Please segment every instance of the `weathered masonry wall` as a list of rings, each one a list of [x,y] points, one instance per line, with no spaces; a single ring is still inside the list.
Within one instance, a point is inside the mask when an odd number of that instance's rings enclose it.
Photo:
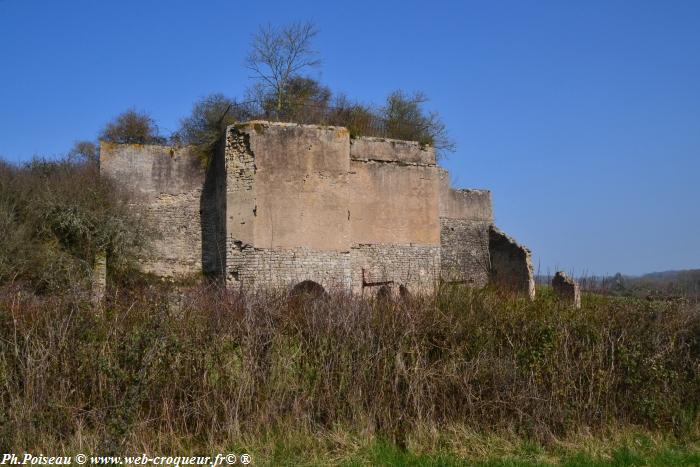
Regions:
[[[489,246],[491,261],[491,268],[490,281],[494,284],[517,293],[525,294],[531,298],[535,298],[535,283],[530,250],[520,245],[513,239],[494,227],[490,227],[489,232]]]
[[[423,292],[432,291],[438,279],[440,251],[440,231],[438,218],[439,172],[435,164],[435,154],[431,148],[423,148],[418,143],[374,138],[357,138],[352,140],[350,148],[350,194],[349,203],[351,238],[352,285],[355,292],[374,293],[373,289],[388,284],[402,285],[410,292],[418,291]]]
[[[229,286],[242,290],[249,290],[259,287],[290,287],[305,281],[310,280],[323,286],[325,290],[349,290],[350,264],[348,252],[321,251],[300,247],[296,248],[255,248],[250,246],[240,247],[233,245],[227,280]]]
[[[258,123],[239,126],[237,130],[248,134],[256,168],[254,189],[257,209],[255,217],[255,246],[262,248],[286,248],[305,247],[312,250],[325,251],[347,251],[350,229],[350,225],[347,213],[349,160],[347,153],[349,142],[349,134],[345,128]]]
[[[156,145],[119,145],[101,142],[100,153],[100,168],[101,174],[112,178],[122,185],[130,188],[133,207],[140,212],[153,234],[147,253],[140,259],[144,271],[163,276],[177,276],[202,272],[202,228],[200,208],[205,171],[199,159],[190,149]]]
[[[436,166],[436,156],[433,148],[423,146],[416,142],[373,137],[358,137],[351,140],[350,152],[350,156],[353,160],[360,161],[376,161],[391,162],[404,165],[411,165],[432,166]]]
[[[438,278],[439,270],[440,246],[435,246],[407,244],[403,245],[393,244],[354,244],[351,250],[352,278],[352,291],[366,295],[374,295],[382,285],[392,285],[403,286],[409,293],[428,293],[434,290]]]
[[[306,281],[314,281],[327,290],[340,289],[371,296],[384,293],[430,293],[440,281],[481,287],[491,282],[534,297],[534,283],[529,251],[493,227],[491,196],[488,190],[456,190],[449,188],[448,173],[436,166],[434,150],[414,142],[368,137],[350,138],[346,128],[256,121],[230,126],[206,167],[192,149],[152,145],[116,145],[101,143],[101,173],[131,188],[135,210],[142,213],[153,235],[150,247],[141,262],[144,270],[162,276],[177,276],[201,272],[216,277],[232,288],[290,287]]]
[[[488,283],[491,264],[489,250],[489,229],[493,222],[491,194],[488,190],[457,190],[449,188],[449,177],[447,171],[441,171],[440,207],[441,279],[449,283],[462,283],[477,287],[483,287]]]
[[[311,279],[327,288],[349,287],[349,247],[350,225],[348,209],[349,133],[343,128],[251,122],[228,128],[227,136],[226,157],[228,214],[227,219],[227,283],[244,288],[262,282],[270,286],[288,285]]]

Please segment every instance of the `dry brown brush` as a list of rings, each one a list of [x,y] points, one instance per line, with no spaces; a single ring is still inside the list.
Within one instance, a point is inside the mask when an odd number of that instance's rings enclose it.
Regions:
[[[581,311],[559,306],[546,295],[531,302],[486,291],[447,289],[433,297],[412,298],[396,303],[367,301],[340,294],[317,300],[290,300],[285,293],[243,295],[206,287],[187,288],[179,301],[166,286],[113,291],[104,306],[96,309],[74,296],[37,296],[10,285],[0,295],[0,451],[52,446],[74,446],[78,443],[101,452],[125,449],[158,449],[221,445],[244,436],[265,436],[274,432],[343,429],[386,437],[401,445],[416,427],[460,424],[482,432],[503,429],[542,439],[585,426],[600,427],[623,422],[679,431],[697,429],[700,349],[700,316],[697,305],[586,297]]]
[[[109,258],[110,276],[115,279],[130,274],[147,237],[143,224],[137,216],[140,211],[129,204],[129,198],[125,191],[100,175],[97,161],[93,159],[77,159],[71,156],[55,160],[37,158],[21,165],[10,164],[0,159],[0,284],[23,282],[37,292],[50,293],[71,290],[75,293],[88,287],[95,256],[99,252],[107,254]],[[84,142],[75,149],[86,152]]]

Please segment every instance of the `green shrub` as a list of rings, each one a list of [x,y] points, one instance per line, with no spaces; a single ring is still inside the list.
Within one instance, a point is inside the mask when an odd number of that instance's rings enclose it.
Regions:
[[[107,124],[100,133],[98,139],[102,141],[125,144],[164,144],[167,140],[159,134],[159,129],[154,120],[149,114],[131,109],[120,114]]]

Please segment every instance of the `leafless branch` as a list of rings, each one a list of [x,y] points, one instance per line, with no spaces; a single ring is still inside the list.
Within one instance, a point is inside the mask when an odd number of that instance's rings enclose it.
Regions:
[[[294,23],[281,27],[274,27],[270,24],[263,26],[253,35],[250,52],[246,60],[246,66],[253,74],[252,78],[257,79],[266,89],[270,93],[276,96],[278,113],[282,107],[287,86],[293,78],[307,68],[318,66],[321,62],[317,57],[317,53],[312,46],[312,41],[319,32],[312,22]]]

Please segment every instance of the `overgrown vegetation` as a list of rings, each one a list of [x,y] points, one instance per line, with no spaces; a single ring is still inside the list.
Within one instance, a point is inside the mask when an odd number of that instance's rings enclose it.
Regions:
[[[430,112],[423,108],[428,99],[423,93],[407,94],[399,90],[390,93],[383,106],[373,106],[354,101],[341,94],[334,96],[330,88],[309,77],[296,76],[291,78],[285,89],[282,101],[278,101],[279,96],[254,88],[255,94],[249,96],[249,100],[239,102],[220,94],[209,95],[196,102],[190,115],[182,120],[180,129],[170,138],[175,144],[194,145],[205,159],[209,158],[229,125],[246,120],[264,120],[348,127],[351,137],[372,136],[414,141],[435,148],[438,158],[444,158],[447,153],[455,150],[455,143],[449,136],[445,125],[436,112]]]
[[[127,272],[143,241],[143,229],[133,211],[126,203],[127,197],[108,180],[100,177],[96,158],[96,148],[89,143],[79,143],[66,159],[58,160],[35,159],[21,166],[12,165],[0,160],[0,284],[8,282],[26,282],[34,291],[49,292],[86,289],[96,252],[105,252],[109,258],[110,273],[116,277]]]
[[[130,109],[117,116],[114,120],[108,123],[101,132],[98,139],[107,142],[127,144],[163,144],[168,140],[159,134],[159,130],[154,120],[149,114]]]
[[[319,66],[321,62],[313,45],[313,40],[318,34],[318,30],[312,22],[290,24],[277,28],[270,25],[263,26],[253,35],[246,64],[256,81],[247,93],[255,107],[253,113],[267,119],[308,123],[328,124],[348,127],[352,135],[378,136],[415,141],[436,147],[440,156],[455,149],[455,143],[449,137],[444,124],[436,112],[428,112],[423,106],[428,100],[424,93],[408,94],[398,89],[389,94],[383,107],[369,106],[354,102],[342,95],[335,97],[330,89],[305,74],[308,69]]]
[[[386,133],[396,139],[411,140],[435,147],[440,152],[455,150],[455,144],[447,134],[446,127],[436,112],[427,112],[422,105],[429,100],[424,93],[416,93],[410,96],[399,90],[393,92],[387,97],[386,104],[381,110],[381,118],[384,123]]]
[[[399,90],[391,92],[383,105],[377,106],[354,101],[342,94],[334,94],[331,89],[305,73],[321,64],[312,42],[319,32],[312,23],[293,23],[282,27],[263,26],[253,36],[245,66],[253,73],[254,83],[246,90],[246,99],[242,101],[215,94],[203,98],[194,104],[191,114],[181,121],[181,128],[172,137],[173,143],[194,145],[205,160],[209,159],[228,125],[239,121],[256,119],[348,127],[351,136],[375,136],[416,141],[435,148],[439,158],[456,149],[438,113],[429,111],[425,107],[428,98],[422,93],[409,94]]]
[[[414,445],[424,434],[453,428],[481,434],[510,433],[516,438],[547,444],[585,429],[596,431],[629,424],[692,438],[697,433],[700,386],[700,317],[697,306],[586,296],[581,311],[562,307],[546,295],[532,302],[487,291],[448,289],[434,297],[412,298],[400,303],[370,302],[340,294],[316,301],[288,300],[286,294],[244,295],[207,288],[188,288],[179,301],[166,289],[114,289],[104,307],[97,310],[72,295],[37,297],[10,286],[0,296],[0,408],[2,451],[82,445],[86,450],[191,451],[217,446],[241,449],[240,440],[284,439],[298,433],[383,439],[400,449]]]
[[[196,101],[189,115],[181,120],[180,128],[168,137],[161,135],[154,119],[147,113],[130,109],[117,116],[105,126],[98,137],[101,141],[131,144],[164,144],[189,145],[194,147],[205,165],[209,162],[227,127],[238,122],[254,119],[347,127],[352,137],[373,136],[416,141],[435,148],[438,158],[443,158],[456,147],[438,113],[426,109],[427,97],[422,91],[410,94],[400,90],[391,91],[382,105],[367,105],[339,93],[334,94],[330,88],[304,73],[321,64],[312,42],[319,32],[312,23],[293,23],[282,27],[262,26],[252,37],[246,66],[253,74],[254,81],[245,92],[245,99],[241,100],[228,97],[221,93],[210,94]],[[96,148],[91,153],[98,158]]]
[[[180,129],[172,135],[171,139],[175,144],[190,145],[196,149],[201,159],[207,162],[220,142],[228,126],[238,122],[253,119],[253,112],[249,105],[239,103],[217,92],[198,101],[194,105],[190,115],[182,120]]]

